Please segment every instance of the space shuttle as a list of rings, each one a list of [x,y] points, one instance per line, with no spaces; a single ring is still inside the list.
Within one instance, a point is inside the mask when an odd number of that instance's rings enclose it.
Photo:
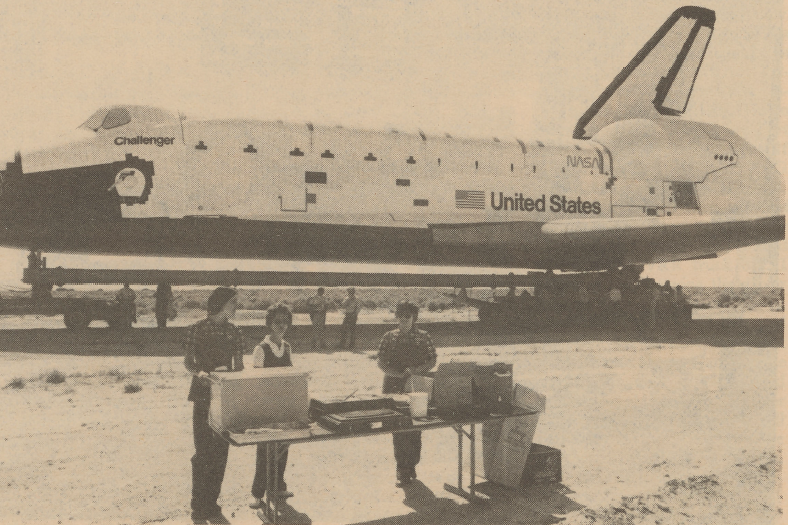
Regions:
[[[156,107],[123,105],[101,108],[80,125],[91,137],[47,149],[20,152],[0,173],[0,246],[50,252],[443,265],[587,271],[713,257],[734,249],[785,239],[784,178],[767,158],[735,132],[718,125],[682,120],[714,29],[715,12],[698,6],[677,9],[578,120],[572,139],[559,144],[517,138],[477,140],[392,131],[375,131],[276,121],[194,119]]]

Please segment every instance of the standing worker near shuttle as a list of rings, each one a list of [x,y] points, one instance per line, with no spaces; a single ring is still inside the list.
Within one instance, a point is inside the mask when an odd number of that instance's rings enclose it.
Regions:
[[[327,300],[324,295],[325,291],[323,287],[319,287],[315,296],[310,297],[307,301],[312,325],[312,349],[325,349],[326,347],[324,336],[326,320],[327,305]]]
[[[158,328],[166,328],[168,319],[174,319],[174,297],[171,286],[165,283],[161,283],[157,287],[156,291],[154,295],[155,299],[155,314]]]
[[[137,322],[136,315],[136,307],[135,302],[136,298],[136,294],[130,287],[129,283],[125,283],[123,288],[117,292],[115,298],[119,306],[123,321],[121,325],[125,328],[131,328],[133,323]]]
[[[623,297],[621,287],[616,276],[611,277],[611,282],[607,297],[607,327],[619,330],[624,327],[624,315],[625,313],[622,305]]]
[[[671,285],[670,281],[666,280],[664,285],[662,288],[662,297],[661,301],[662,307],[662,314],[661,316],[663,324],[667,326],[674,326],[676,319],[676,311],[677,297],[675,289]]]
[[[191,502],[192,518],[195,523],[204,523],[209,519],[222,517],[221,508],[217,503],[223,481],[228,454],[229,443],[213,431],[208,422],[211,395],[209,373],[223,367],[230,371],[243,371],[243,337],[239,328],[228,321],[234,317],[237,304],[236,290],[219,286],[209,297],[207,307],[208,317],[188,328],[183,345],[185,352],[184,366],[193,376],[188,398],[193,404],[193,426],[195,453],[191,459],[192,467],[192,497]]]
[[[647,281],[648,285],[649,315],[649,328],[652,332],[657,328],[658,322],[659,304],[662,298],[662,292],[660,287],[652,278]]]
[[[405,392],[408,379],[414,374],[424,374],[436,365],[437,356],[433,342],[427,332],[415,327],[419,309],[416,305],[409,302],[400,302],[396,309],[396,317],[400,327],[386,333],[379,344],[378,366],[385,373],[382,390],[383,394],[401,394]],[[421,448],[421,432],[399,432],[393,434],[394,452],[397,468],[396,474],[398,483],[405,485],[417,477],[415,467],[420,462]]]
[[[350,286],[347,290],[347,296],[342,305],[344,313],[344,317],[341,329],[341,336],[338,348],[345,348],[347,340],[347,349],[354,349],[355,343],[355,329],[359,312],[362,306],[360,301],[355,295],[355,288]]]

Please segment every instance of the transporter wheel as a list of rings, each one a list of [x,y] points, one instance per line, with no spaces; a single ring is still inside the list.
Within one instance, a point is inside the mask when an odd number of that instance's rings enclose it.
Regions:
[[[122,323],[120,319],[119,319],[117,315],[108,315],[106,320],[108,325],[109,329],[114,330],[118,330],[122,327]]]
[[[480,325],[484,328],[490,326],[492,318],[492,307],[486,304],[478,306],[478,317]]]
[[[82,330],[87,329],[91,319],[85,308],[80,306],[69,306],[67,310],[64,313],[64,322],[68,330]]]
[[[124,322],[125,318],[124,313],[117,304],[108,304],[105,309],[103,318],[105,319],[110,330],[119,330],[124,328]]]

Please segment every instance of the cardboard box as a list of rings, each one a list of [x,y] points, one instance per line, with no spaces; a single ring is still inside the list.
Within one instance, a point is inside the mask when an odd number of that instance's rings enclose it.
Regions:
[[[513,364],[500,362],[488,365],[477,364],[474,373],[474,404],[490,412],[506,413],[512,406],[513,384]]]
[[[512,391],[513,365],[501,362],[485,365],[474,362],[453,362],[440,364],[435,374],[433,385],[433,404],[437,409],[464,411],[473,410],[490,413],[506,413],[512,409]]]
[[[483,470],[487,479],[492,481],[495,474],[493,473],[495,458],[504,420],[499,419],[492,421],[483,423],[482,428],[482,448]]]
[[[309,404],[308,385],[308,373],[290,367],[279,367],[275,368],[249,368],[239,372],[212,372],[211,401],[209,416],[209,424],[218,431],[244,432],[246,430],[284,424],[297,423],[307,424]]]
[[[522,475],[520,485],[522,487],[537,483],[554,482],[562,482],[561,469],[561,451],[558,449],[535,443],[531,446]]]
[[[545,411],[546,403],[546,397],[523,385],[517,384],[514,389],[514,404],[520,408],[538,411],[532,415],[508,418],[500,422],[485,423],[483,430],[483,462],[487,479],[494,482],[514,488],[519,486],[538,422],[540,413]]]
[[[433,387],[433,396],[434,404],[438,409],[453,410],[461,410],[473,407],[473,376],[476,366],[476,362],[451,362],[440,364],[436,372]]]

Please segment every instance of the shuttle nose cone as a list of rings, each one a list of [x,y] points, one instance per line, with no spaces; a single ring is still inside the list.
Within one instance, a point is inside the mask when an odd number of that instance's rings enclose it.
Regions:
[[[697,187],[701,203],[701,209],[704,215],[767,215],[776,216],[785,214],[785,178],[776,168],[765,155],[739,136],[729,130],[718,126],[704,125],[705,130],[711,136],[719,136],[731,145],[735,155],[732,161],[725,162],[719,169],[709,173]]]

